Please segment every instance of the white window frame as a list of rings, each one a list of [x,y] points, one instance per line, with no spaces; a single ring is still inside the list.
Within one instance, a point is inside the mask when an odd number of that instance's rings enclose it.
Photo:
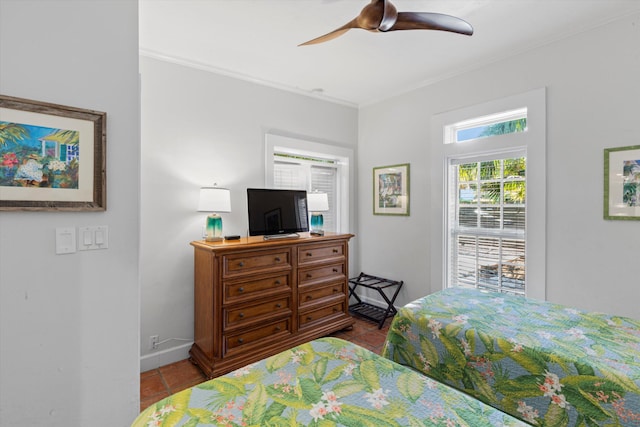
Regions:
[[[515,110],[491,114],[481,117],[475,117],[471,119],[447,125],[444,130],[444,144],[457,143],[465,143],[472,142],[479,138],[461,141],[459,142],[457,133],[464,130],[489,125],[496,123],[506,122],[527,117],[527,108],[523,107]]]
[[[448,179],[446,191],[449,191],[447,199],[448,204],[447,208],[448,218],[446,219],[447,237],[445,244],[448,250],[456,249],[449,246],[454,240],[453,235],[465,235],[477,237],[481,237],[522,240],[526,241],[526,229],[515,229],[489,228],[457,226],[456,221],[459,206],[458,201],[456,181],[451,180],[455,174],[452,169],[459,165],[486,161],[501,160],[512,158],[526,157],[526,151],[518,149],[488,153],[479,157],[469,156],[448,159],[447,169]],[[453,269],[451,263],[447,262],[447,270],[445,273],[445,287],[454,287],[457,279],[450,274]],[[518,290],[510,290],[505,285],[504,292],[518,293]],[[505,182],[509,180],[501,176],[500,180]],[[499,262],[503,262],[502,255],[498,256]],[[455,197],[456,202],[452,202],[451,197]],[[498,205],[503,205],[504,201],[502,199]],[[527,279],[525,274],[525,293]],[[446,256],[451,256],[452,252],[448,252]],[[525,216],[526,214],[526,198],[525,200]],[[526,184],[526,173],[524,180]],[[497,204],[492,207],[499,207]],[[476,190],[480,192],[480,187]]]
[[[447,273],[448,240],[447,231],[447,221],[449,217],[447,196],[449,193],[447,176],[448,166],[452,159],[463,159],[467,157],[479,157],[517,149],[526,151],[527,166],[526,259],[527,270],[525,296],[542,300],[546,299],[546,88],[541,88],[532,91],[436,115],[432,119],[432,168],[433,172],[432,191],[433,200],[437,202],[432,204],[431,247],[431,291],[435,292],[444,288],[448,282]],[[467,121],[473,118],[489,116],[497,112],[518,110],[527,107],[527,131],[495,136],[461,143],[445,143],[447,126]]]
[[[304,139],[268,132],[265,135],[265,184],[267,188],[274,188],[274,152],[282,152],[297,155],[331,159],[336,161],[338,169],[336,188],[336,198],[338,202],[336,217],[336,233],[348,233],[350,229],[350,195],[352,191],[353,175],[353,149],[322,143],[309,141]]]

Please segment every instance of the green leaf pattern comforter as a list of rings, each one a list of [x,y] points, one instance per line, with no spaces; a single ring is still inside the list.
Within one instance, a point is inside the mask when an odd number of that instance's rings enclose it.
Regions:
[[[551,427],[578,426],[640,426],[640,322],[629,318],[586,312],[555,304],[503,294],[489,293],[471,289],[451,288],[417,300],[400,309],[393,321],[382,353],[385,357],[418,370],[441,382],[451,385],[499,409],[533,425]]]
[[[330,427],[335,426],[412,426],[470,427],[527,426],[522,422],[456,390],[353,344],[336,338],[323,338],[296,347],[269,358],[175,394],[147,408],[133,423],[133,427],[162,426],[266,426],[281,427],[304,426]]]

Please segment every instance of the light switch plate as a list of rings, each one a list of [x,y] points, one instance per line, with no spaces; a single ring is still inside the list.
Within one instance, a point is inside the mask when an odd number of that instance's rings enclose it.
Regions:
[[[106,249],[108,248],[108,226],[84,226],[78,228],[78,250],[83,251],[89,250]]]
[[[76,232],[75,227],[57,227],[56,230],[56,254],[67,254],[76,252]]]
[[[109,241],[108,237],[109,233],[108,232],[108,226],[98,226],[94,228],[94,245],[99,249],[108,249],[108,241]]]

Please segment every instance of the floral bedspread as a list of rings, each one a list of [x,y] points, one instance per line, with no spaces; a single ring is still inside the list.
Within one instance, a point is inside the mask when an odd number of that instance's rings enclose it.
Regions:
[[[511,415],[537,426],[640,426],[640,321],[618,316],[586,312],[555,304],[503,294],[489,293],[471,289],[451,288],[417,300],[400,309],[392,322],[382,355],[422,372],[439,381],[453,386]]]
[[[492,408],[460,392],[353,344],[336,338],[320,338],[173,395],[145,409],[133,423],[132,427],[153,426],[271,426],[277,427],[306,426],[376,426],[466,426],[470,427],[511,426],[527,427],[525,423]]]

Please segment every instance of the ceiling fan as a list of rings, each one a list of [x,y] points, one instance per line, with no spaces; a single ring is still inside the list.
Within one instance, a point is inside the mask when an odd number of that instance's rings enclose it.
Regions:
[[[459,18],[439,13],[419,12],[398,12],[395,6],[388,0],[371,0],[370,4],[365,6],[357,17],[344,25],[326,34],[301,44],[299,46],[311,45],[329,41],[342,35],[351,29],[362,29],[374,32],[384,32],[400,30],[414,30],[414,29],[447,31],[467,35],[473,35],[473,28],[469,23]]]

